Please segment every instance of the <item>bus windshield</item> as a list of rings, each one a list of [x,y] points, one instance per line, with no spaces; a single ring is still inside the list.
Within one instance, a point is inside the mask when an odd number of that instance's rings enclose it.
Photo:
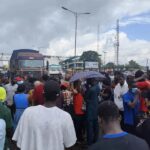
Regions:
[[[43,60],[21,60],[20,59],[19,64],[20,69],[21,67],[26,68],[38,68],[43,67],[44,63]]]
[[[50,65],[49,68],[50,71],[62,71],[62,69],[60,65]]]

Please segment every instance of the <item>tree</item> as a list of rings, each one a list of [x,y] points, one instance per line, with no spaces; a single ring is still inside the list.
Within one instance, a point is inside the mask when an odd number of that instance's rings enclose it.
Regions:
[[[101,62],[99,55],[96,51],[87,51],[83,52],[82,56],[81,54],[80,60],[85,61],[94,61]]]
[[[115,64],[112,62],[110,62],[106,64],[105,67],[105,68],[110,69],[114,69],[115,68]]]
[[[99,66],[99,69],[101,69],[101,63],[102,65],[101,60],[100,56],[99,58],[100,55],[95,51],[90,51],[92,50],[88,51],[83,52],[83,53],[80,58],[81,61],[86,62],[84,61],[88,61],[91,62],[89,61],[94,62],[98,62]]]
[[[126,66],[125,66],[127,70],[134,69],[140,69],[141,67],[136,61],[132,60],[130,61],[129,62]]]

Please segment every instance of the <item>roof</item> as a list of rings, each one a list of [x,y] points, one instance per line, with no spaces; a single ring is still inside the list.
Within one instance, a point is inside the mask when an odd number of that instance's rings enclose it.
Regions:
[[[13,50],[13,53],[26,52],[37,52],[38,54],[39,51],[31,49],[20,49],[16,50]]]
[[[14,50],[12,54],[11,59],[13,58],[14,60],[14,58],[17,59],[17,58],[21,59],[21,57],[42,57],[43,58],[42,54],[39,53],[39,51],[30,49],[17,49],[19,50]]]
[[[71,62],[75,60],[79,60],[80,58],[80,56],[72,56],[74,57],[70,57],[70,58],[63,61],[64,62]]]

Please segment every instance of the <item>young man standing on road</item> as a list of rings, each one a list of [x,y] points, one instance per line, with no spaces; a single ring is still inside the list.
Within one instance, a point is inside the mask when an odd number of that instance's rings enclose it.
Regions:
[[[127,84],[124,76],[123,75],[119,77],[118,80],[119,83],[117,84],[114,90],[114,101],[115,103],[118,107],[120,114],[122,118],[121,121],[121,126],[123,130],[125,126],[124,125],[124,110],[123,99],[123,95],[127,93],[128,91],[128,84]]]
[[[137,135],[136,134],[135,129],[138,122],[137,117],[139,114],[140,101],[139,97],[140,91],[136,88],[134,88],[134,77],[130,76],[127,77],[127,81],[129,88],[129,89],[127,93],[123,95],[124,112],[124,130],[129,133]]]
[[[149,148],[146,142],[143,140],[126,132],[123,131],[120,126],[120,116],[119,111],[117,107],[113,102],[109,101],[105,101],[100,104],[99,111],[100,125],[103,132],[103,135],[97,143],[92,146],[89,150],[149,150]]]
[[[73,122],[70,115],[57,107],[56,106],[56,101],[59,96],[60,92],[60,87],[58,83],[55,81],[51,80],[47,82],[46,82],[44,86],[44,92],[45,102],[44,106],[40,105],[27,108],[23,114],[17,127],[13,137],[13,140],[17,142],[17,146],[22,150],[64,150],[64,148],[68,148],[73,146],[76,142],[76,137]]]
[[[148,109],[147,104],[148,103],[147,99],[147,95],[144,94],[148,92],[149,89],[150,91],[150,80],[147,80],[147,79],[144,72],[140,70],[138,70],[135,74],[135,82],[136,82],[135,86],[139,89],[140,89],[141,92],[140,97],[140,111],[144,114],[148,113]]]

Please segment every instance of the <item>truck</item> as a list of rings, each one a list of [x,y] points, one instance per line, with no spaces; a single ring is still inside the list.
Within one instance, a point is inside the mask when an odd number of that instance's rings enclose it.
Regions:
[[[60,64],[61,60],[59,56],[45,56],[47,55],[44,56],[45,60],[45,67],[49,76],[53,77],[57,77],[55,78],[59,77],[63,77],[64,76],[64,72],[62,66]]]
[[[61,65],[57,64],[50,64],[48,68],[48,72],[50,76],[63,76],[64,73],[63,72]]]
[[[18,76],[27,76],[31,75],[29,76],[39,77],[43,75],[44,71],[44,57],[43,55],[38,52],[40,51],[29,49],[20,49],[18,50],[14,50],[10,59],[10,73],[11,77]]]

